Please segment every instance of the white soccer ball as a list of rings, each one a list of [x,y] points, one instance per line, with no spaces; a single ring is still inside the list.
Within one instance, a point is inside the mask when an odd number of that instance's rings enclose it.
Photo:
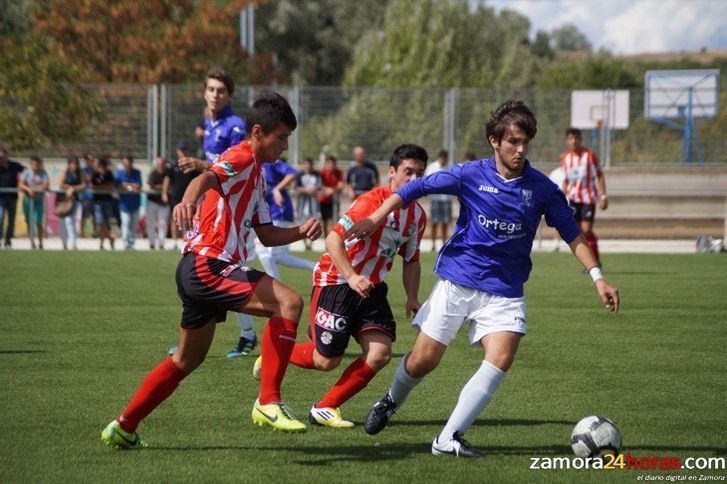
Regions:
[[[610,419],[600,416],[590,416],[584,418],[577,423],[573,430],[571,437],[571,443],[573,451],[577,457],[585,458],[588,457],[596,457],[608,454],[618,454],[621,447],[622,440],[620,431]]]

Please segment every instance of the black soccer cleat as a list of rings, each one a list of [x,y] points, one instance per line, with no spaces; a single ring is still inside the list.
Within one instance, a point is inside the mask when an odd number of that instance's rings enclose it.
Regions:
[[[382,399],[375,403],[364,420],[364,428],[367,434],[371,435],[375,435],[385,428],[390,418],[396,412],[397,405],[391,398],[387,391],[387,394]]]
[[[450,440],[441,442],[439,442],[437,435],[432,444],[432,455],[451,455],[456,457],[475,458],[483,458],[485,454],[476,449],[470,447],[470,445],[462,436],[459,432],[455,432]]]

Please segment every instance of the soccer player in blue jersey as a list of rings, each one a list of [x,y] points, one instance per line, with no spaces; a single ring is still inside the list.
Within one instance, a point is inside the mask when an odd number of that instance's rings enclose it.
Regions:
[[[543,214],[548,225],[555,227],[578,259],[589,271],[602,302],[611,312],[619,309],[619,291],[606,281],[578,226],[563,194],[546,176],[532,167],[526,157],[529,143],[537,132],[536,118],[522,101],[507,101],[492,112],[486,126],[486,135],[495,152],[493,158],[461,164],[404,185],[388,198],[376,212],[352,226],[344,236],[349,239],[372,233],[391,211],[426,195],[445,194],[458,196],[461,208],[455,231],[440,251],[434,270],[439,277],[429,297],[415,317],[413,324],[419,331],[412,350],[401,361],[389,391],[370,411],[363,424],[368,434],[375,434],[382,430],[394,412],[400,408],[413,388],[438,365],[447,347],[465,322],[470,322],[469,343],[484,348],[484,361],[462,390],[457,403],[444,428],[432,443],[432,454],[462,457],[483,457],[481,452],[469,446],[462,437],[488,403],[512,363],[521,338],[526,332],[524,286],[532,267],[530,253],[540,219]]]
[[[204,160],[193,157],[184,157],[179,160],[179,166],[185,173],[195,171],[204,172],[217,161],[218,157],[229,148],[242,142],[245,138],[246,128],[243,119],[235,114],[231,105],[231,97],[234,92],[234,80],[229,73],[218,67],[213,67],[208,71],[205,83],[204,97],[210,116],[204,119],[204,132],[203,147],[205,156]],[[226,356],[233,358],[247,355],[255,348],[257,341],[252,319],[249,315],[241,313],[235,313],[241,331],[237,344]],[[169,350],[171,354],[177,349],[175,347]]]

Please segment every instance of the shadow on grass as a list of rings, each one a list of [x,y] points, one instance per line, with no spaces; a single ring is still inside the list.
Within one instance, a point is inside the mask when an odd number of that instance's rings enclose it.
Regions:
[[[0,350],[0,354],[31,354],[48,353],[48,351],[46,350]]]
[[[554,424],[559,425],[567,425],[571,426],[576,424],[576,421],[560,420],[545,420],[523,419],[477,419],[472,426],[525,426],[548,425]],[[386,427],[407,426],[444,426],[447,420],[391,420]]]

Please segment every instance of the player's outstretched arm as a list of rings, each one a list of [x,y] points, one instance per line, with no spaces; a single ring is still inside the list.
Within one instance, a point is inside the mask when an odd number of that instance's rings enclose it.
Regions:
[[[582,234],[569,243],[569,245],[574,254],[587,270],[593,279],[600,297],[606,308],[613,312],[618,312],[620,305],[620,299],[618,289],[608,283],[602,274],[595,257],[590,250]]]
[[[372,234],[391,212],[399,208],[403,205],[403,200],[398,194],[394,193],[386,199],[382,205],[370,215],[353,224],[344,234],[344,240],[350,240],[356,238],[362,238]]]
[[[375,285],[366,277],[356,273],[349,259],[344,243],[344,239],[335,231],[331,231],[326,239],[326,248],[334,264],[341,274],[347,280],[348,286],[363,298],[367,298]]]
[[[268,247],[286,245],[307,238],[311,240],[317,240],[320,236],[322,231],[319,220],[311,218],[299,226],[287,228],[277,227],[272,224],[260,225],[254,227],[255,232],[262,244]]]
[[[219,183],[216,175],[212,171],[207,171],[193,179],[186,189],[181,202],[174,207],[173,212],[173,222],[182,230],[186,230],[192,226],[192,222],[196,209],[197,202],[202,194],[212,188],[219,190]]]

